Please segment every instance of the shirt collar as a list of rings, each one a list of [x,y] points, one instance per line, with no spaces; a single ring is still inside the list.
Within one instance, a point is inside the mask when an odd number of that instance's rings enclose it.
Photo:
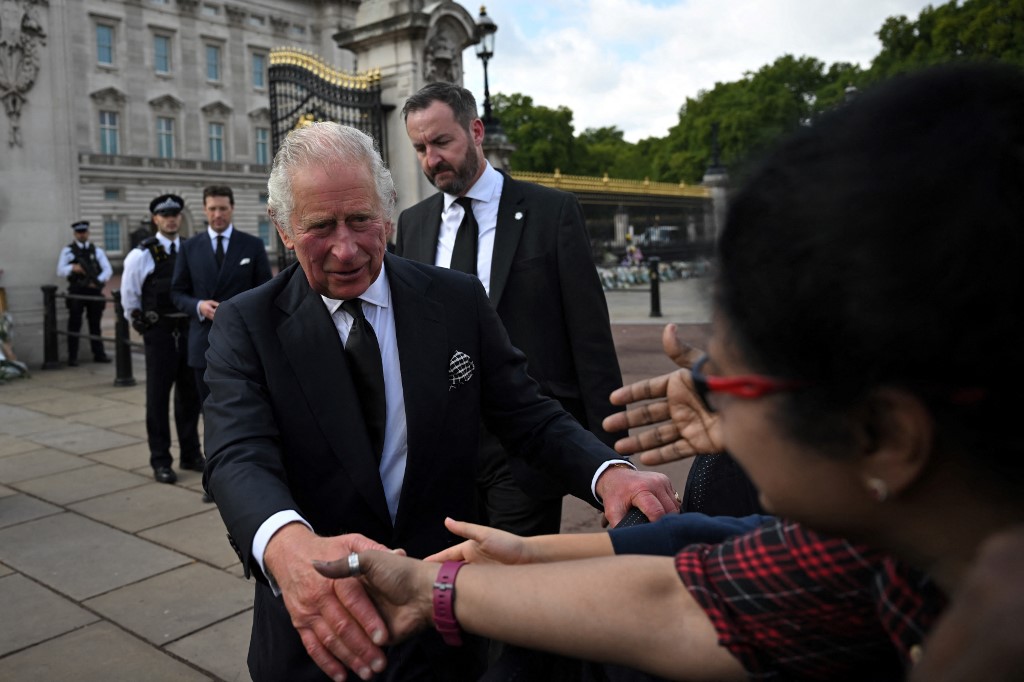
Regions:
[[[489,164],[486,160],[484,171],[474,184],[465,192],[464,196],[486,203],[499,198],[503,179],[502,175]],[[444,193],[444,211],[448,210],[458,197]]]
[[[229,224],[229,225],[220,235],[216,232],[208,225],[207,228],[207,232],[212,242],[216,242],[217,235],[218,236],[223,236],[226,240],[230,240],[231,235],[233,231],[233,224]]]
[[[169,239],[158,231],[156,234],[158,240],[167,250],[173,244],[177,244],[179,240],[177,237],[173,240]]]
[[[384,264],[382,263],[381,270],[377,278],[359,298],[366,302],[382,308],[386,308],[390,307],[390,288],[387,278]],[[325,305],[332,317],[341,305],[343,301],[339,299],[335,299],[321,295]]]

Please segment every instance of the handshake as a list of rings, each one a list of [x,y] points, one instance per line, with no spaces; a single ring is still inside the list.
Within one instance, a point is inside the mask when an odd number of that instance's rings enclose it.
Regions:
[[[141,334],[144,333],[157,324],[161,316],[155,311],[148,311],[134,310],[131,315],[131,324],[134,329]]]

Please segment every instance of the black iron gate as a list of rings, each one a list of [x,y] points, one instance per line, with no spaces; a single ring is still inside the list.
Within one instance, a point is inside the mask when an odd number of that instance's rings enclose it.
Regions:
[[[269,90],[272,142],[275,153],[290,130],[317,121],[333,121],[357,128],[373,137],[387,163],[387,145],[384,118],[385,107],[381,104],[380,71],[376,70],[354,75],[334,69],[315,56],[295,49],[276,49],[270,53]],[[295,260],[293,252],[287,250],[278,242],[278,265],[281,270]]]

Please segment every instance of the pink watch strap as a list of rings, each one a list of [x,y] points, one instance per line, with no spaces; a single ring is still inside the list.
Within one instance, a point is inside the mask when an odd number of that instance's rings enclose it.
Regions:
[[[459,561],[448,561],[443,563],[439,571],[433,587],[433,614],[435,627],[446,644],[452,646],[458,646],[462,644],[461,629],[456,619],[454,611],[454,585],[457,574],[465,562]]]

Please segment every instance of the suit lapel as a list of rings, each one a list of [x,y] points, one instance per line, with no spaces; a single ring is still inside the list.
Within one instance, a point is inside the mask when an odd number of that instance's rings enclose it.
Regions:
[[[431,264],[436,262],[437,245],[441,222],[441,215],[443,207],[443,194],[437,193],[424,204],[423,209],[415,219],[419,220],[421,224],[412,226],[404,225],[403,230],[408,231],[412,238],[406,240],[406,249],[402,256],[414,261]]]
[[[340,339],[321,297],[310,288],[304,272],[296,266],[289,283],[275,302],[288,315],[278,328],[278,337],[305,396],[308,405],[339,462],[349,474],[355,486],[382,520],[390,525],[390,517],[377,465],[363,424],[360,403],[354,388]]]
[[[512,264],[528,215],[525,200],[516,182],[506,174],[502,173],[504,180],[499,204],[492,257],[489,298],[493,306],[497,308],[509,277]]]
[[[448,402],[448,338],[443,305],[425,295],[430,290],[431,278],[402,259],[388,255],[385,260],[391,291],[405,403],[408,450],[405,477],[406,481],[424,480],[422,474],[438,464],[424,457],[421,453],[431,451],[433,442],[436,438],[436,427]],[[411,498],[422,495],[434,495],[437,491],[425,491],[416,485],[403,485],[396,526],[400,524],[404,516],[415,511],[418,507]]]

